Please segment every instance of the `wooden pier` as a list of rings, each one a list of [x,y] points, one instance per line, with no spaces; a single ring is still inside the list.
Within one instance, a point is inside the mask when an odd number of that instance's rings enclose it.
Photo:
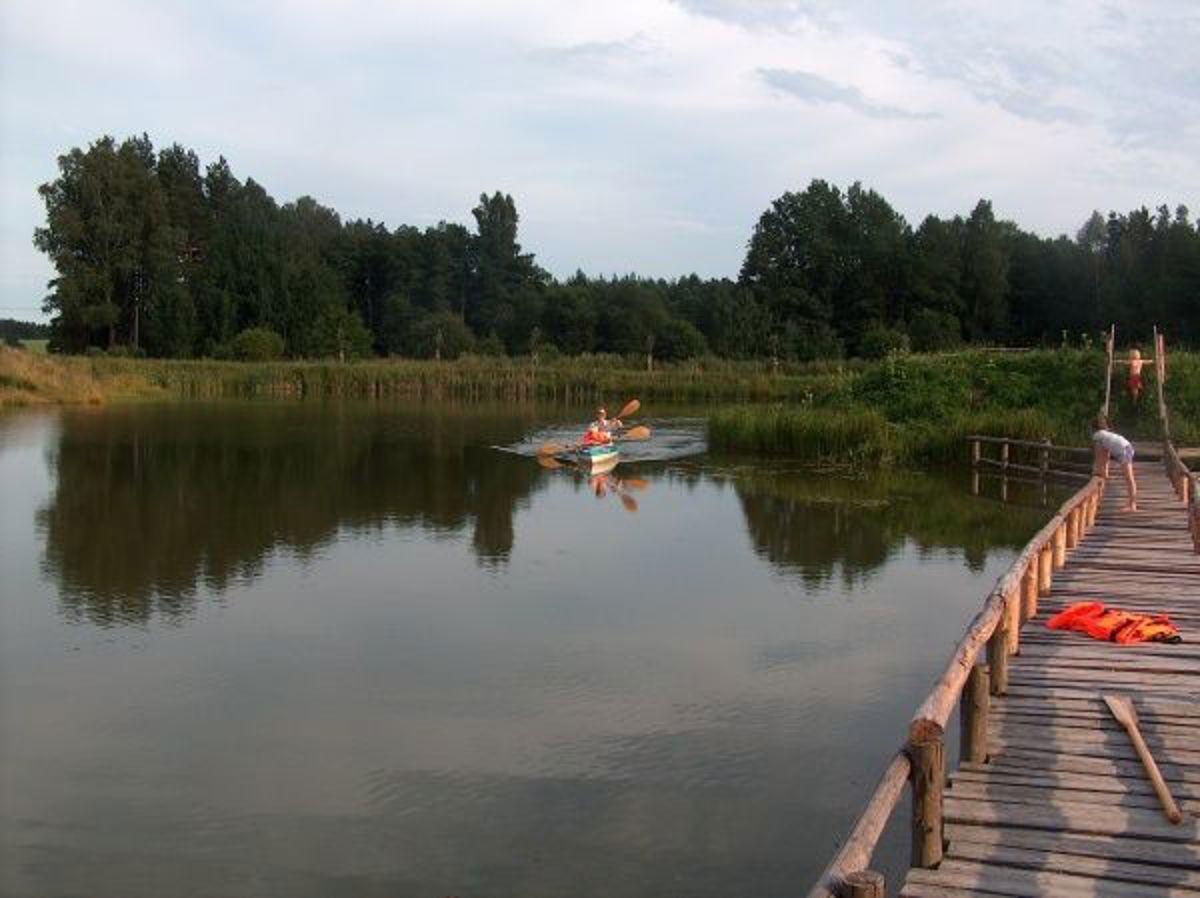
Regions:
[[[1071,554],[1021,633],[1020,652],[1009,659],[1007,693],[989,698],[985,761],[961,763],[944,792],[944,857],[936,869],[911,869],[899,894],[916,898],[967,898],[974,895],[1167,896],[1200,894],[1200,587],[1200,557],[1194,553],[1185,510],[1158,463],[1135,464],[1139,485],[1139,512],[1123,514],[1124,484],[1110,482],[1092,529]],[[1098,642],[1080,633],[1047,630],[1044,620],[1073,602],[1096,600],[1128,610],[1169,614],[1188,640],[1178,646],[1156,643],[1128,646]],[[1185,818],[1180,826],[1169,823],[1128,737],[1099,696],[1111,692],[1133,697],[1142,731]]]
[[[941,679],[912,718],[906,740],[890,762],[857,823],[810,893],[808,898],[883,898],[890,890],[870,863],[875,844],[907,785],[911,787],[911,865],[897,893],[908,898],[980,898],[1000,896],[1200,896],[1200,502],[1198,477],[1187,469],[1172,443],[1163,392],[1165,347],[1156,334],[1159,415],[1164,439],[1137,454],[1159,460],[1136,462],[1139,511],[1124,512],[1125,484],[1116,469],[1112,480],[1093,477],[1036,534],[989,595],[956,648]],[[1182,644],[1119,645],[1044,626],[1049,616],[1079,601],[1098,601],[1128,611],[1168,614],[1183,634]],[[1183,819],[1172,824],[1128,734],[1104,702],[1105,694],[1132,698],[1143,735]],[[957,706],[962,734],[957,769],[947,776],[944,728]],[[972,448],[973,462],[981,457],[978,442]]]

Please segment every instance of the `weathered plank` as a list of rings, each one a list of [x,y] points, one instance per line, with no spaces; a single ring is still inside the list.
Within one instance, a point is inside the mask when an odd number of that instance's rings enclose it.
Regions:
[[[1167,898],[1196,898],[1196,892],[1186,888],[1156,887],[1144,882],[1138,883],[1109,879],[1103,879],[1045,870],[1034,870],[961,861],[946,860],[938,870],[911,870],[906,878],[906,883],[949,886],[954,888],[973,889],[994,895],[1012,896],[1051,895],[1066,898],[1147,898],[1151,895]]]
[[[1080,802],[1062,802],[1053,806],[1032,806],[1022,803],[991,800],[959,799],[948,791],[943,798],[947,821],[980,825],[1005,825],[1052,831],[1069,831],[1095,835],[1126,836],[1177,842],[1200,843],[1200,831],[1194,818],[1187,818],[1179,825],[1170,824],[1161,811],[1151,809],[1106,807]]]

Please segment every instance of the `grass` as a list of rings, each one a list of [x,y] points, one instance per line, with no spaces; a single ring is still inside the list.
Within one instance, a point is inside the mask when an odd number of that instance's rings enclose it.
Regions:
[[[154,360],[112,357],[66,357],[8,349],[0,350],[0,406],[44,402],[93,403],[142,397],[197,398],[262,396],[276,398],[401,396],[446,399],[522,401],[536,399],[580,404],[634,394],[642,399],[737,404],[716,409],[710,419],[710,440],[715,447],[742,449],[818,462],[866,466],[885,462],[928,465],[961,459],[963,438],[972,432],[1083,446],[1090,436],[1089,421],[1103,403],[1103,353],[1079,350],[996,353],[981,351],[893,356],[881,361],[822,362],[775,367],[765,362],[703,359],[645,370],[642,360],[598,355],[535,363],[528,359],[468,357],[453,362],[392,359],[342,363],[331,361],[288,361],[255,363],[203,360]],[[1172,353],[1168,389],[1173,434],[1178,445],[1200,445],[1200,354]],[[1132,405],[1115,380],[1112,407],[1113,426],[1129,435],[1152,439],[1158,432],[1152,373],[1140,405]]]
[[[64,404],[100,404],[106,401],[137,398],[161,393],[143,378],[130,372],[97,373],[93,360],[81,357],[67,358],[0,346],[0,407],[22,406],[51,403]]]

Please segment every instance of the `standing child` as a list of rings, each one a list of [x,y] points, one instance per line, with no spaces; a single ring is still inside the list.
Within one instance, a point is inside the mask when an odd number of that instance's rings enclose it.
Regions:
[[[1108,478],[1110,458],[1121,465],[1126,482],[1128,498],[1125,511],[1137,511],[1137,487],[1133,469],[1134,449],[1132,443],[1118,433],[1108,430],[1107,418],[1102,414],[1095,417],[1092,441],[1095,447],[1094,464],[1094,474]]]
[[[1145,363],[1154,361],[1151,359],[1142,359],[1139,349],[1131,349],[1129,360],[1124,363],[1129,365],[1130,371],[1128,382],[1128,389],[1131,400],[1135,403],[1139,401],[1143,386],[1142,370]]]

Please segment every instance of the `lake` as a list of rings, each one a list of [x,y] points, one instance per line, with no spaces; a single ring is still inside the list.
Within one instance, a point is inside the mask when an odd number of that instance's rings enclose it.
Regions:
[[[622,462],[605,480],[537,463],[537,446],[574,437],[588,410],[528,405],[245,401],[22,412],[0,415],[0,894],[7,896],[322,896],[780,896],[806,892],[844,836],[983,597],[1050,511],[1038,493],[1010,489],[1012,504],[970,495],[967,473],[851,475],[706,452],[700,409],[648,408],[652,440],[626,444]],[[879,852],[880,866],[895,867],[907,856],[904,810]]]

